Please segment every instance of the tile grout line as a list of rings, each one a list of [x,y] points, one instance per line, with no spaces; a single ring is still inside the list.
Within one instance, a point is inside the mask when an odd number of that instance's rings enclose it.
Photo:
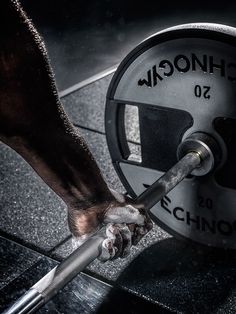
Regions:
[[[93,129],[89,127],[83,126],[76,123],[73,123],[74,126],[78,128],[80,128],[84,130],[100,134],[100,135],[104,135],[105,137],[106,133],[98,130]]]
[[[64,90],[60,91],[59,92],[59,97],[62,98],[84,87],[96,81],[105,77],[106,76],[115,72],[118,66],[119,65],[115,65],[115,66],[109,68],[84,80]]]
[[[74,126],[78,128],[82,128],[81,129],[96,133],[101,134],[99,135],[104,135],[105,137],[106,133],[104,132],[93,129],[89,127],[83,126],[76,123],[73,123]],[[128,140],[126,141],[132,144],[136,145],[140,145],[138,146],[142,145],[138,142],[136,142],[132,140]]]
[[[25,273],[30,269],[39,263],[45,256],[43,255],[39,255],[39,256],[34,259],[36,260],[33,260],[31,265],[30,265],[24,270],[20,273],[13,279],[11,280],[5,285],[1,288],[0,287],[0,291],[2,291],[13,282],[23,275]]]
[[[55,245],[55,247],[51,248],[47,251],[38,247],[34,244],[29,243],[24,240],[6,232],[2,230],[0,230],[0,237],[1,237],[9,241],[11,241],[18,245],[34,252],[42,256],[44,256],[48,258],[52,258],[51,254],[53,254],[54,249],[60,247],[60,245],[62,245],[67,241],[69,240],[71,236],[69,235],[58,243],[58,244]]]

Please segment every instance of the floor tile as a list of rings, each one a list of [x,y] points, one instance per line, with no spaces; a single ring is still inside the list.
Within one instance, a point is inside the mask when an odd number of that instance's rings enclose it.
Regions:
[[[105,135],[103,135],[80,128],[79,129],[79,130],[85,139],[91,151],[95,158],[96,162],[97,162],[106,181],[110,187],[122,193],[126,192],[116,173],[112,164],[110,154],[109,154],[106,140]]]
[[[0,236],[0,290],[2,289],[13,280],[19,276],[35,263],[35,262],[41,258],[41,255],[37,253],[10,240],[4,238]]]
[[[78,126],[86,127],[101,132],[105,133],[104,124],[104,120],[106,96],[107,90],[112,77],[112,74],[105,77],[76,91],[69,95],[62,98],[62,102],[65,109],[72,122]]]

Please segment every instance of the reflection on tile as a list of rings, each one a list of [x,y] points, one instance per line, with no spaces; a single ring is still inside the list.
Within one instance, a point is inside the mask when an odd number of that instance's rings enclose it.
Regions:
[[[80,313],[91,313],[91,310],[96,308],[102,301],[103,297],[107,294],[110,289],[110,287],[87,276],[81,274],[69,284],[51,301],[42,308],[38,313],[43,313],[47,312],[52,313],[76,313],[76,311]],[[15,301],[27,290],[53,268],[58,264],[56,262],[47,258],[43,258],[38,263],[34,265],[19,277],[13,281],[4,289],[0,293],[0,311],[6,308]]]
[[[148,302],[127,292],[115,288],[84,274],[80,274],[62,290],[49,302],[36,313],[43,313],[47,312],[50,313],[72,314],[77,313],[89,314],[96,313],[112,313],[116,314],[125,313],[131,313],[142,314],[145,308],[150,313],[156,313],[158,309],[156,305]],[[19,277],[13,281],[4,289],[0,291],[0,309],[1,311],[7,308],[11,304],[37,281],[42,277],[52,268],[57,264],[53,261],[46,258],[44,258]]]
[[[39,259],[41,258],[41,255],[14,242],[6,239],[0,236],[0,290],[25,271],[31,266]]]
[[[80,126],[89,128],[96,131],[105,132],[104,127],[104,119],[105,107],[106,95],[107,91],[112,75],[109,75],[97,81],[82,88],[77,91],[62,98],[62,102],[66,111],[70,118],[73,123]]]

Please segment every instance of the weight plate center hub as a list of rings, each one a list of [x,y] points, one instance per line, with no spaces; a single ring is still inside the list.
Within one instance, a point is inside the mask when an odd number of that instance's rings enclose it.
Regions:
[[[151,216],[154,221],[170,233],[209,246],[236,249],[236,29],[224,25],[196,23],[177,26],[158,33],[144,41],[129,54],[121,64],[112,79],[107,96],[105,122],[108,146],[114,166],[122,182],[131,196],[138,196],[173,166],[188,149],[193,150],[197,142],[204,142],[204,135],[215,143],[209,152],[209,159],[200,172],[196,169],[151,209]]]

